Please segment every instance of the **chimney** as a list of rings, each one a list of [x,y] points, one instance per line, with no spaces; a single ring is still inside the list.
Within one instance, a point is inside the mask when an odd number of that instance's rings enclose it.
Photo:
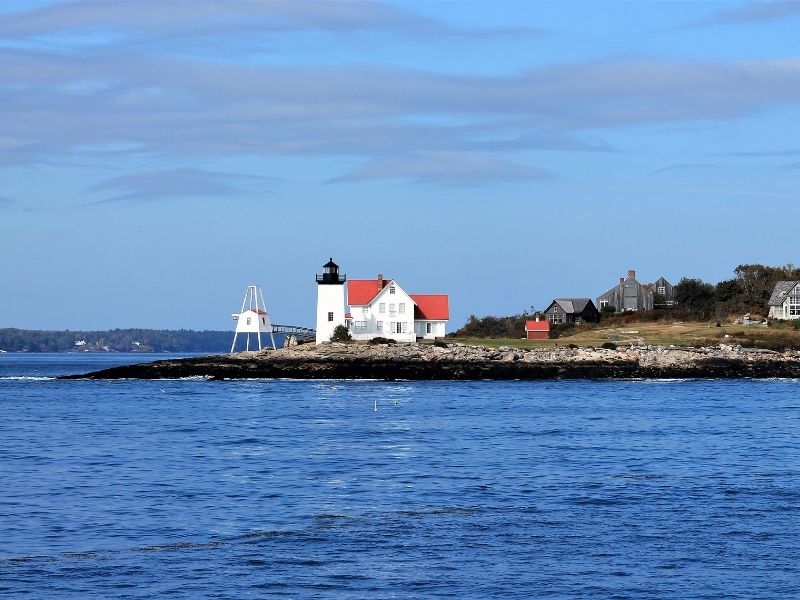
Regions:
[[[628,278],[636,279],[636,271],[634,270],[629,270],[628,273]]]
[[[623,284],[625,282],[625,278],[624,277],[620,277],[619,282],[621,284]]]
[[[538,314],[535,318],[536,322],[539,322],[540,321],[540,317]]]

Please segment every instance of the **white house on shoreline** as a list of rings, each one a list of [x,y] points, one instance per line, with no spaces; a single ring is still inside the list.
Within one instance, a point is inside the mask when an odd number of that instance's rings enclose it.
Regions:
[[[800,281],[779,281],[776,285],[769,302],[769,317],[784,320],[792,320],[800,318]]]
[[[414,342],[417,338],[432,339],[445,336],[447,322],[449,318],[449,297],[445,294],[408,294],[394,279],[386,279],[380,274],[374,279],[348,279],[338,273],[338,267],[332,260],[323,267],[323,275],[317,276],[318,288],[317,325],[317,343],[329,340],[337,324],[345,324],[354,340],[368,340],[379,336],[401,342]],[[350,308],[350,313],[340,313],[345,304],[345,285],[346,289],[346,301]]]

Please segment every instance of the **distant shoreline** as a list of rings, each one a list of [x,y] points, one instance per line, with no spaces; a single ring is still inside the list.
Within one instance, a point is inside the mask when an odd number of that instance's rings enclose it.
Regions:
[[[800,351],[777,352],[722,345],[706,348],[642,346],[615,349],[532,349],[488,348],[453,344],[446,348],[419,344],[374,345],[328,343],[316,346],[312,344],[279,350],[184,358],[121,366],[89,373],[64,376],[60,379],[165,379],[201,377],[217,380],[236,379],[355,379],[396,380],[465,380],[654,379],[716,378],[727,379],[756,378],[800,378]]]

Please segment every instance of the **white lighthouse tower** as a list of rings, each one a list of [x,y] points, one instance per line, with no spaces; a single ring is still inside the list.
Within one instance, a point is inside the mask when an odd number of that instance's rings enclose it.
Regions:
[[[247,287],[240,313],[231,315],[236,322],[236,327],[231,352],[234,353],[238,333],[246,334],[246,350],[250,351],[250,333],[257,333],[258,350],[262,350],[261,333],[268,333],[270,337],[272,348],[275,349],[275,343],[271,324],[260,286],[252,285]]]
[[[323,273],[315,275],[318,286],[317,317],[316,322],[316,343],[329,341],[336,326],[345,324],[345,288],[346,275],[339,275],[339,267],[331,259],[323,267]]]

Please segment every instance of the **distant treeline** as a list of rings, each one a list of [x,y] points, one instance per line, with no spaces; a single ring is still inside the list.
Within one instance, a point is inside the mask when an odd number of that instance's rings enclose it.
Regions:
[[[800,268],[790,264],[780,267],[773,267],[757,264],[743,264],[733,269],[734,277],[712,284],[696,278],[682,278],[674,287],[675,306],[662,306],[646,313],[602,314],[602,321],[607,322],[637,320],[658,320],[663,318],[687,320],[723,320],[731,316],[749,313],[753,315],[766,316],[768,312],[768,301],[777,282],[781,280],[800,280]],[[489,316],[479,317],[471,315],[463,327],[449,335],[456,337],[481,338],[520,338],[525,336],[524,327],[526,320],[532,318],[538,312],[533,309],[509,316]],[[556,337],[570,327],[556,326],[553,332]]]
[[[229,331],[160,330],[148,329],[118,329],[106,331],[51,331],[25,330],[9,328],[0,330],[0,350],[11,352],[59,352],[78,351],[159,352],[226,352],[230,350],[233,333]]]

